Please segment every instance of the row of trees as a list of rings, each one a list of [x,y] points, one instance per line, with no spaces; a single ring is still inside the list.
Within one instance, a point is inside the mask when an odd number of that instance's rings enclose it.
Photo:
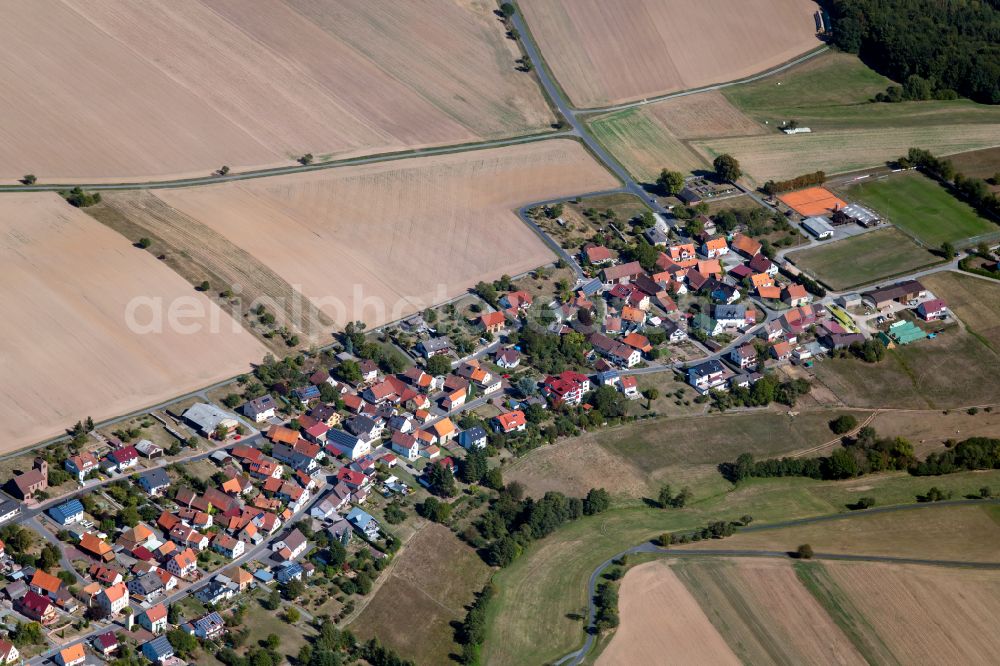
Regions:
[[[915,93],[954,91],[979,102],[995,104],[1000,102],[1000,8],[996,0],[981,2],[928,2],[924,0],[830,0],[826,5],[833,21],[835,45],[848,52],[856,53],[873,69],[897,81],[907,81],[907,87]],[[927,83],[910,82],[910,77],[915,75]]]
[[[898,159],[898,163],[902,168],[916,167],[935,178],[951,186],[954,193],[986,216],[991,216],[995,219],[1000,219],[1000,199],[990,189],[987,183],[982,179],[966,176],[956,171],[954,166],[950,160],[939,158],[935,156],[929,151],[917,148],[910,148],[907,155]]]
[[[561,493],[549,491],[539,501],[531,498],[515,499],[516,493],[507,488],[491,501],[489,508],[476,523],[476,527],[483,538],[491,541],[484,553],[484,559],[490,565],[504,567],[512,563],[532,540],[546,537],[566,522],[578,519],[583,516],[601,513],[610,507],[610,495],[603,489],[591,489],[585,498],[568,498]]]
[[[461,662],[467,664],[474,664],[479,663],[480,649],[485,640],[486,628],[486,619],[488,605],[495,594],[495,589],[492,583],[488,582],[476,596],[460,626],[456,632],[456,641],[463,646],[461,657]]]
[[[788,180],[780,181],[768,180],[761,189],[767,195],[772,196],[779,193],[822,184],[825,182],[825,174],[822,170],[811,173],[802,175]]]
[[[911,443],[903,438],[880,438],[872,427],[863,427],[854,439],[845,441],[844,446],[828,456],[808,458],[785,458],[756,461],[751,453],[741,454],[734,462],[721,465],[719,470],[731,481],[736,482],[753,477],[759,478],[797,476],[828,480],[852,478],[871,473],[904,469],[915,476],[948,474],[954,472],[972,470],[1000,469],[1000,440],[980,437],[966,439],[945,452],[928,454],[924,461],[917,460]]]
[[[794,406],[798,397],[809,392],[811,383],[804,379],[798,379],[781,382],[773,373],[766,373],[759,380],[748,388],[738,386],[729,391],[711,391],[710,396],[713,406],[722,411],[736,407],[760,407],[776,402],[789,406]]]

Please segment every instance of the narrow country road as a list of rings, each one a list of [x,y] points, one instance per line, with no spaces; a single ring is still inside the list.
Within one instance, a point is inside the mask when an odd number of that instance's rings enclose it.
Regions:
[[[575,666],[581,664],[596,640],[596,608],[594,601],[597,586],[602,572],[623,556],[639,553],[650,553],[667,557],[762,557],[788,559],[793,555],[786,551],[682,549],[661,548],[648,540],[620,552],[602,562],[591,573],[588,583],[588,611],[584,642],[581,647],[554,662],[558,666],[564,664]],[[1000,505],[1000,499],[969,499],[887,506],[851,512],[829,514],[740,528],[736,532],[758,532],[836,520],[857,518],[879,514],[918,510],[955,505]],[[829,560],[923,565],[991,570],[1000,570],[1000,554],[997,562],[970,562],[950,560],[911,558],[875,555],[822,553],[816,552],[813,560]]]

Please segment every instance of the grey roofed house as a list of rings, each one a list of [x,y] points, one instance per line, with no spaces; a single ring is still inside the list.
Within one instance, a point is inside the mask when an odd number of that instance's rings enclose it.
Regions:
[[[714,306],[713,311],[713,317],[718,320],[721,319],[745,319],[746,315],[746,308],[744,305],[730,304],[719,304]]]
[[[420,342],[417,346],[419,351],[427,358],[436,355],[450,352],[452,348],[452,344],[448,337],[433,337]]]
[[[155,663],[160,663],[165,661],[174,656],[174,651],[169,641],[166,636],[159,636],[144,644],[141,649],[142,653],[146,658]]]
[[[666,245],[669,239],[665,231],[655,226],[647,229],[642,233],[644,237],[650,245]]]
[[[243,412],[245,416],[256,419],[260,415],[272,410],[276,409],[276,404],[271,395],[267,394],[250,400],[243,406]]]
[[[26,580],[23,579],[12,582],[3,588],[3,592],[6,597],[12,601],[19,599],[27,593],[28,589],[28,585]]]
[[[154,572],[150,572],[128,581],[126,586],[131,594],[135,595],[139,595],[147,598],[162,592],[164,588],[164,584],[161,578]]]
[[[356,415],[347,419],[344,424],[344,428],[353,435],[369,437],[378,424],[372,419],[363,415]]]
[[[204,403],[197,403],[183,412],[182,417],[197,427],[202,432],[206,434],[211,434],[223,420],[234,419],[233,415],[212,404]]]
[[[158,467],[149,470],[143,473],[139,477],[139,484],[148,494],[155,494],[170,485],[170,479],[164,468]]]
[[[687,368],[689,374],[698,377],[703,376],[707,376],[725,371],[722,365],[717,359],[712,359]]]
[[[345,518],[341,518],[333,523],[327,531],[331,538],[340,542],[341,544],[346,546],[349,542],[351,538],[353,530],[351,525]]]
[[[0,502],[0,524],[16,516],[20,513],[21,509],[20,503],[7,499],[2,499]]]
[[[300,530],[296,528],[286,536],[282,540],[287,547],[293,552],[304,544],[305,544],[307,540]]]

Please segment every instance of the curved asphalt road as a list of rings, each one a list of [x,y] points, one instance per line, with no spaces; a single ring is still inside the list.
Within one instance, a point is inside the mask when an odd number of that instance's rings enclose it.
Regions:
[[[718,556],[729,557],[764,557],[788,559],[792,556],[786,551],[732,550],[675,550],[658,547],[649,540],[622,551],[604,561],[593,570],[588,581],[588,615],[584,645],[553,663],[557,666],[564,664],[576,666],[582,662],[594,644],[596,611],[594,600],[597,585],[602,572],[621,556],[639,553],[650,553],[672,557]],[[830,514],[742,528],[737,532],[749,532],[773,530],[807,524],[818,523],[882,513],[891,513],[954,505],[986,504],[999,505],[1000,499],[971,499],[889,506],[845,513]],[[1000,570],[1000,562],[975,562],[868,555],[815,553],[813,559],[911,564],[993,570]]]

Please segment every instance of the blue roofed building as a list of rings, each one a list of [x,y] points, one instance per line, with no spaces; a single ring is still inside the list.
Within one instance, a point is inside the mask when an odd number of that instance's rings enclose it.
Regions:
[[[488,442],[487,433],[480,427],[476,426],[461,432],[458,436],[458,441],[459,445],[468,450],[485,448]]]
[[[301,565],[292,561],[278,568],[275,575],[275,578],[279,583],[284,584],[294,580],[300,580],[304,571]]]
[[[267,585],[274,581],[274,576],[271,572],[264,568],[260,568],[255,571],[253,575],[256,580],[263,584]]]
[[[376,519],[372,516],[359,508],[353,508],[345,519],[357,530],[367,538],[371,540],[377,539],[379,534],[379,525]]]
[[[164,636],[160,636],[142,645],[142,653],[150,662],[162,664],[174,656],[174,651],[168,639]]]
[[[49,509],[48,513],[51,518],[61,525],[67,525],[75,523],[83,519],[84,513],[84,507],[78,499],[74,499]]]

